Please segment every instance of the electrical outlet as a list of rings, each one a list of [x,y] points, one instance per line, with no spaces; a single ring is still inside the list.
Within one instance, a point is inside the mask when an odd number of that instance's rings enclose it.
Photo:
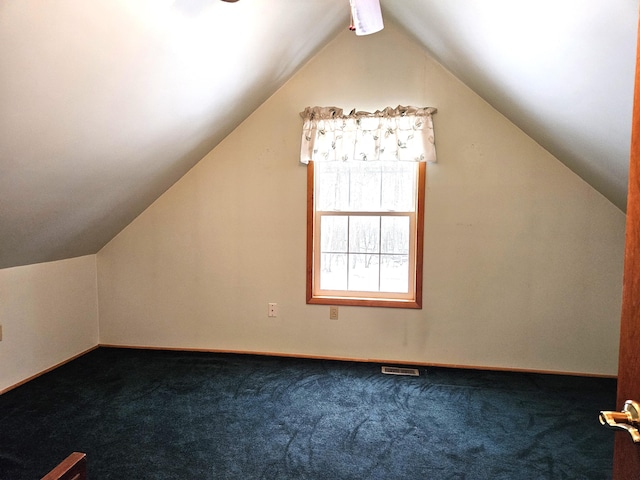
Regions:
[[[338,318],[338,306],[330,306],[329,317],[332,320],[337,320]]]
[[[277,317],[277,303],[268,303],[268,317]]]

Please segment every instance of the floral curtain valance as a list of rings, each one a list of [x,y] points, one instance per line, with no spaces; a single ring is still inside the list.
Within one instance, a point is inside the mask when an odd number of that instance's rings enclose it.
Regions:
[[[334,161],[361,160],[365,161],[388,160],[436,162],[436,156],[432,115],[438,110],[430,107],[423,108],[399,106],[395,108],[388,107],[375,113],[353,111],[344,116],[342,109],[334,107],[308,107],[300,114],[304,121],[303,126],[301,149],[301,163],[308,164],[309,161]]]

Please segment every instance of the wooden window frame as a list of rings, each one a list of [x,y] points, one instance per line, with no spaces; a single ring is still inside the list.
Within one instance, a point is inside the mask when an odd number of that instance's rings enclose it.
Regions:
[[[315,209],[315,190],[314,162],[310,161],[307,166],[307,229],[306,300],[307,304],[315,304],[376,307],[422,309],[423,258],[425,187],[426,177],[426,162],[418,162],[417,194],[415,218],[416,231],[413,240],[414,244],[410,247],[414,250],[414,269],[415,276],[412,280],[414,289],[410,298],[378,298],[374,296],[367,296],[366,292],[344,292],[353,295],[315,295],[314,274],[316,239],[316,227],[317,217]]]

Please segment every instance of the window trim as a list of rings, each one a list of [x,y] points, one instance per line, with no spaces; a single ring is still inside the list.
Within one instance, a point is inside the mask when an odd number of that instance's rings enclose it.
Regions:
[[[307,234],[306,265],[306,300],[307,304],[337,305],[421,309],[422,307],[423,261],[425,188],[426,178],[426,162],[418,162],[417,201],[415,217],[416,222],[415,251],[415,277],[412,281],[415,287],[413,299],[384,299],[372,297],[368,298],[360,295],[355,297],[320,295],[314,295],[314,246],[316,223],[316,219],[314,203],[315,199],[314,192],[314,162],[310,160],[307,166]]]

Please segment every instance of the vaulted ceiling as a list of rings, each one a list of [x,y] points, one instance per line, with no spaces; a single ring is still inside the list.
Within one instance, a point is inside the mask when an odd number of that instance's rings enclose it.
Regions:
[[[215,0],[3,0],[0,7],[0,268],[68,258],[96,252],[216,145],[349,23],[349,0],[241,0],[234,4]],[[457,77],[621,209],[625,210],[639,0],[381,0],[384,21],[396,23]]]

